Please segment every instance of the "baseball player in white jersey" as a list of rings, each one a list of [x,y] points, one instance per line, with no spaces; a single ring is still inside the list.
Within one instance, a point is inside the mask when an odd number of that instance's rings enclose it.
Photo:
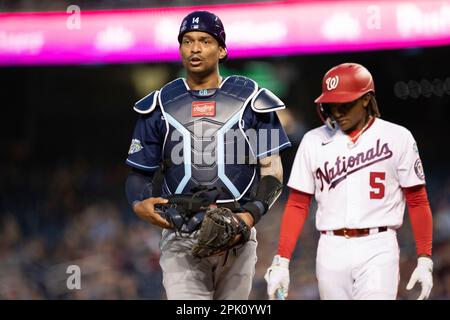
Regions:
[[[423,286],[419,299],[428,299],[432,286],[432,217],[425,187],[425,178],[416,142],[408,129],[381,119],[375,98],[375,90],[372,76],[365,67],[354,63],[343,63],[329,70],[323,78],[321,96],[316,99],[319,114],[325,125],[310,131],[304,136],[296,155],[288,184],[290,191],[281,226],[278,251],[265,276],[268,286],[268,295],[271,300],[280,292],[287,298],[289,283],[289,262],[307,215],[312,195],[317,200],[316,227],[321,233],[316,258],[316,273],[321,299],[396,299],[399,280],[399,248],[395,232],[402,224],[406,201],[413,230],[418,258],[418,263],[407,286],[408,291],[418,282]]]

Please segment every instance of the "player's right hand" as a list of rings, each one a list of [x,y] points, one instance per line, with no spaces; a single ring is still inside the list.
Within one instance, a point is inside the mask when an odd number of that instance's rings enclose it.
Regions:
[[[169,229],[173,226],[157,212],[156,213],[155,206],[157,204],[164,204],[168,203],[168,200],[160,197],[156,198],[152,197],[141,201],[136,203],[133,207],[136,214],[142,219],[152,224],[160,227]]]
[[[285,299],[288,295],[289,283],[290,282],[289,273],[289,259],[281,257],[278,255],[276,255],[273,260],[272,265],[268,269],[264,277],[267,283],[267,293],[270,300],[274,300],[276,298],[275,294],[278,289],[284,294]]]

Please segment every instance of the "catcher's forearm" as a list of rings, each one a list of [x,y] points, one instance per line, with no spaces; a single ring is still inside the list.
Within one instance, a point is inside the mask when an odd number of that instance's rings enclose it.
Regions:
[[[276,178],[282,183],[283,181],[283,170],[281,158],[279,155],[274,155],[267,157],[260,160],[259,163],[261,168],[260,173],[261,173],[261,177],[266,176],[272,176]]]
[[[262,216],[267,213],[267,212],[282,192],[283,185],[278,179],[273,176],[263,176],[260,181],[258,185],[256,193],[253,199],[242,206],[245,211],[249,212],[252,216],[254,220],[254,224],[258,223]]]
[[[131,207],[134,209],[134,205],[139,202],[152,196],[152,184],[154,172],[148,172],[140,170],[133,168],[130,172],[127,178],[125,187],[127,199]]]
[[[259,160],[259,162],[261,169],[261,176],[256,193],[253,199],[242,206],[253,218],[253,225],[255,225],[270,208],[282,192],[283,170],[280,156],[277,154]]]

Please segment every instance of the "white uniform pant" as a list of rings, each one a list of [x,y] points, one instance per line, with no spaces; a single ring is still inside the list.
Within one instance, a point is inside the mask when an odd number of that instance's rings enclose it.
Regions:
[[[341,236],[321,234],[318,246],[316,261],[316,273],[319,288],[320,298],[328,300],[360,300],[364,299],[375,300],[391,300],[396,299],[399,280],[399,248],[395,230],[389,229],[387,231],[361,237],[348,238]]]

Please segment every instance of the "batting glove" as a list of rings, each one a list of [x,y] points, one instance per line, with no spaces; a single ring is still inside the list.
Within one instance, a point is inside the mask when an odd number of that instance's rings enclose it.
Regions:
[[[433,263],[430,257],[419,257],[417,266],[411,276],[406,288],[407,290],[411,290],[415,286],[416,282],[420,283],[422,288],[421,293],[418,300],[428,299],[430,293],[433,286],[433,279],[432,277]]]
[[[285,299],[288,295],[289,281],[290,283],[289,272],[289,259],[281,257],[279,255],[275,255],[272,264],[268,269],[264,277],[267,283],[267,293],[270,300],[279,299]],[[277,297],[275,296],[277,293]]]

